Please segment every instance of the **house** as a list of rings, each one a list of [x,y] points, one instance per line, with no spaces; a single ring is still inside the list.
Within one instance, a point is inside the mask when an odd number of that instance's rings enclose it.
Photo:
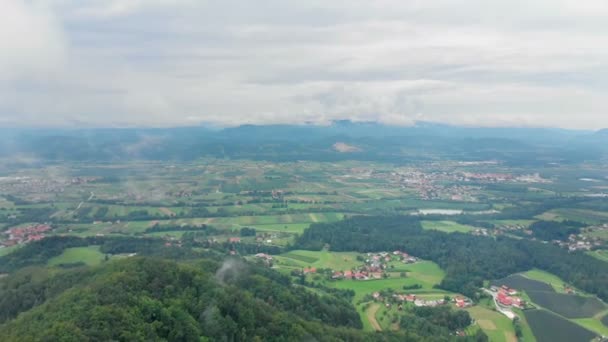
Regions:
[[[343,273],[340,271],[335,271],[332,276],[332,279],[340,279],[344,278],[344,273]]]
[[[373,298],[377,300],[378,299],[380,298],[380,293],[378,292],[374,292],[372,295]]]
[[[455,298],[454,296],[454,301],[457,307],[462,308],[463,308],[467,307],[471,305],[469,300],[467,298],[460,296],[456,296]]]
[[[311,268],[304,268],[303,271],[304,274],[315,273],[317,272],[317,269],[313,267],[309,267]]]
[[[370,277],[374,279],[382,279],[382,273],[380,272],[372,272],[371,274],[370,272]]]
[[[499,304],[506,306],[511,306],[513,303],[512,298],[506,294],[507,293],[500,291],[502,292],[499,292],[496,298]]]
[[[506,306],[512,306],[520,308],[522,308],[525,306],[525,302],[518,297],[514,297],[510,295],[510,292],[502,288],[501,288],[498,293],[496,297],[496,301],[501,305]]]
[[[242,240],[238,237],[230,237],[229,240],[230,243],[240,243],[241,241]]]
[[[366,273],[362,272],[357,272],[354,274],[354,278],[358,280],[367,280],[368,278]]]
[[[264,253],[259,253],[254,256],[257,258],[268,260],[272,260],[273,258],[272,256]]]
[[[344,277],[347,279],[352,279],[353,277],[353,272],[349,270],[344,272]]]

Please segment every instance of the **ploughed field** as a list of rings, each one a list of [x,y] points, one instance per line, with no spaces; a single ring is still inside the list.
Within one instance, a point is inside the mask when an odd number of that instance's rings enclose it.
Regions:
[[[532,310],[526,311],[526,318],[531,327],[538,342],[561,342],[584,341],[589,341],[598,335],[568,320],[542,309],[540,310]]]
[[[600,301],[593,297],[587,297],[575,295],[561,294],[553,292],[535,291],[528,291],[526,292],[532,301],[542,307],[546,308],[567,318],[578,318],[591,317],[605,309],[607,307]]]
[[[492,286],[493,285],[497,286],[506,285],[511,288],[524,290],[525,291],[554,291],[550,285],[546,283],[530,279],[518,274],[515,274],[499,280],[492,282]]]

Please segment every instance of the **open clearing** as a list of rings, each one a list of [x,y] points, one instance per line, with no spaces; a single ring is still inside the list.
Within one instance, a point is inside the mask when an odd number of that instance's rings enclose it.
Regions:
[[[480,306],[475,306],[470,308],[466,309],[477,324],[488,336],[491,342],[500,342],[504,341],[507,342],[516,341],[513,325],[507,317],[499,313]]]
[[[478,320],[477,322],[480,327],[484,330],[496,330],[496,326],[492,321],[488,320]]]
[[[604,212],[585,209],[565,208],[560,208],[548,211],[538,216],[539,219],[547,220],[560,221],[569,220],[587,223],[590,224],[598,224],[604,222],[608,222],[608,213]]]
[[[322,251],[318,252],[314,251],[296,250],[278,256],[279,266],[282,266],[281,261],[290,261],[290,263],[282,264],[286,266],[299,267],[304,267],[329,268],[333,270],[349,270],[354,267],[361,265],[362,261],[357,261],[356,257],[361,254],[354,252],[336,252]]]
[[[467,233],[474,230],[476,228],[468,225],[463,225],[456,222],[450,221],[425,221],[427,220],[421,222],[423,228],[429,230],[436,230],[449,233],[458,232],[463,233]]]
[[[63,253],[58,256],[54,257],[48,261],[48,265],[52,266],[56,266],[64,264],[72,264],[82,262],[88,265],[96,265],[100,263],[104,258],[104,254],[100,252],[100,246],[89,246],[87,247],[82,247],[68,248],[63,251]]]

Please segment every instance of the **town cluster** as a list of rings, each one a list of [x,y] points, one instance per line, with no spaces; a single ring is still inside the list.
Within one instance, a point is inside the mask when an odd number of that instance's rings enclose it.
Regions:
[[[417,262],[419,259],[406,253],[398,250],[391,253],[385,252],[371,253],[367,253],[367,259],[364,259],[364,264],[356,269],[340,271],[334,271],[331,278],[335,280],[341,279],[354,280],[359,280],[382,279],[386,270],[390,267],[389,262],[400,262],[409,264]]]
[[[90,183],[98,179],[97,177],[87,177],[59,178],[37,178],[25,176],[21,177],[2,177],[0,180],[0,191],[8,193],[34,194],[64,192],[66,187],[72,185],[78,185]]]
[[[377,302],[384,302],[386,307],[389,307],[393,304],[398,304],[398,309],[402,311],[403,304],[410,303],[418,307],[435,307],[447,304],[450,302],[450,298],[432,299],[419,298],[416,294],[404,294],[394,293],[386,295],[380,292],[374,292],[372,295],[372,299]],[[464,308],[472,306],[473,302],[468,298],[459,295],[452,298],[451,302],[459,308]]]
[[[584,228],[582,234],[572,234],[569,236],[567,241],[561,241],[557,240],[552,242],[563,248],[567,248],[570,252],[579,251],[589,251],[593,249],[598,248],[604,245],[604,241],[598,235],[608,234],[608,224],[597,225],[591,226]]]
[[[6,237],[0,244],[5,247],[15,246],[16,245],[33,241],[37,241],[42,239],[45,237],[45,233],[51,230],[51,226],[46,224],[38,224],[34,225],[20,227],[15,227],[8,230],[3,233]]]

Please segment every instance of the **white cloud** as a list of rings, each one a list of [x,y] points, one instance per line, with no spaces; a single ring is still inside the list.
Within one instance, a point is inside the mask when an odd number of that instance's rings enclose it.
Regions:
[[[0,34],[0,81],[14,81],[23,78],[38,78],[43,77],[61,68],[64,61],[66,45],[61,28],[49,9],[39,5],[32,5],[20,0],[5,0],[2,4],[2,9],[0,13],[0,21],[1,25]]]
[[[9,0],[0,18],[7,28],[0,32],[0,124],[121,126],[140,125],[187,125],[205,122],[218,124],[312,122],[325,123],[336,119],[371,120],[406,125],[418,119],[472,125],[518,125],[583,127],[608,126],[608,22],[608,4],[605,0],[425,1],[286,1],[112,0],[71,0],[27,1]]]

